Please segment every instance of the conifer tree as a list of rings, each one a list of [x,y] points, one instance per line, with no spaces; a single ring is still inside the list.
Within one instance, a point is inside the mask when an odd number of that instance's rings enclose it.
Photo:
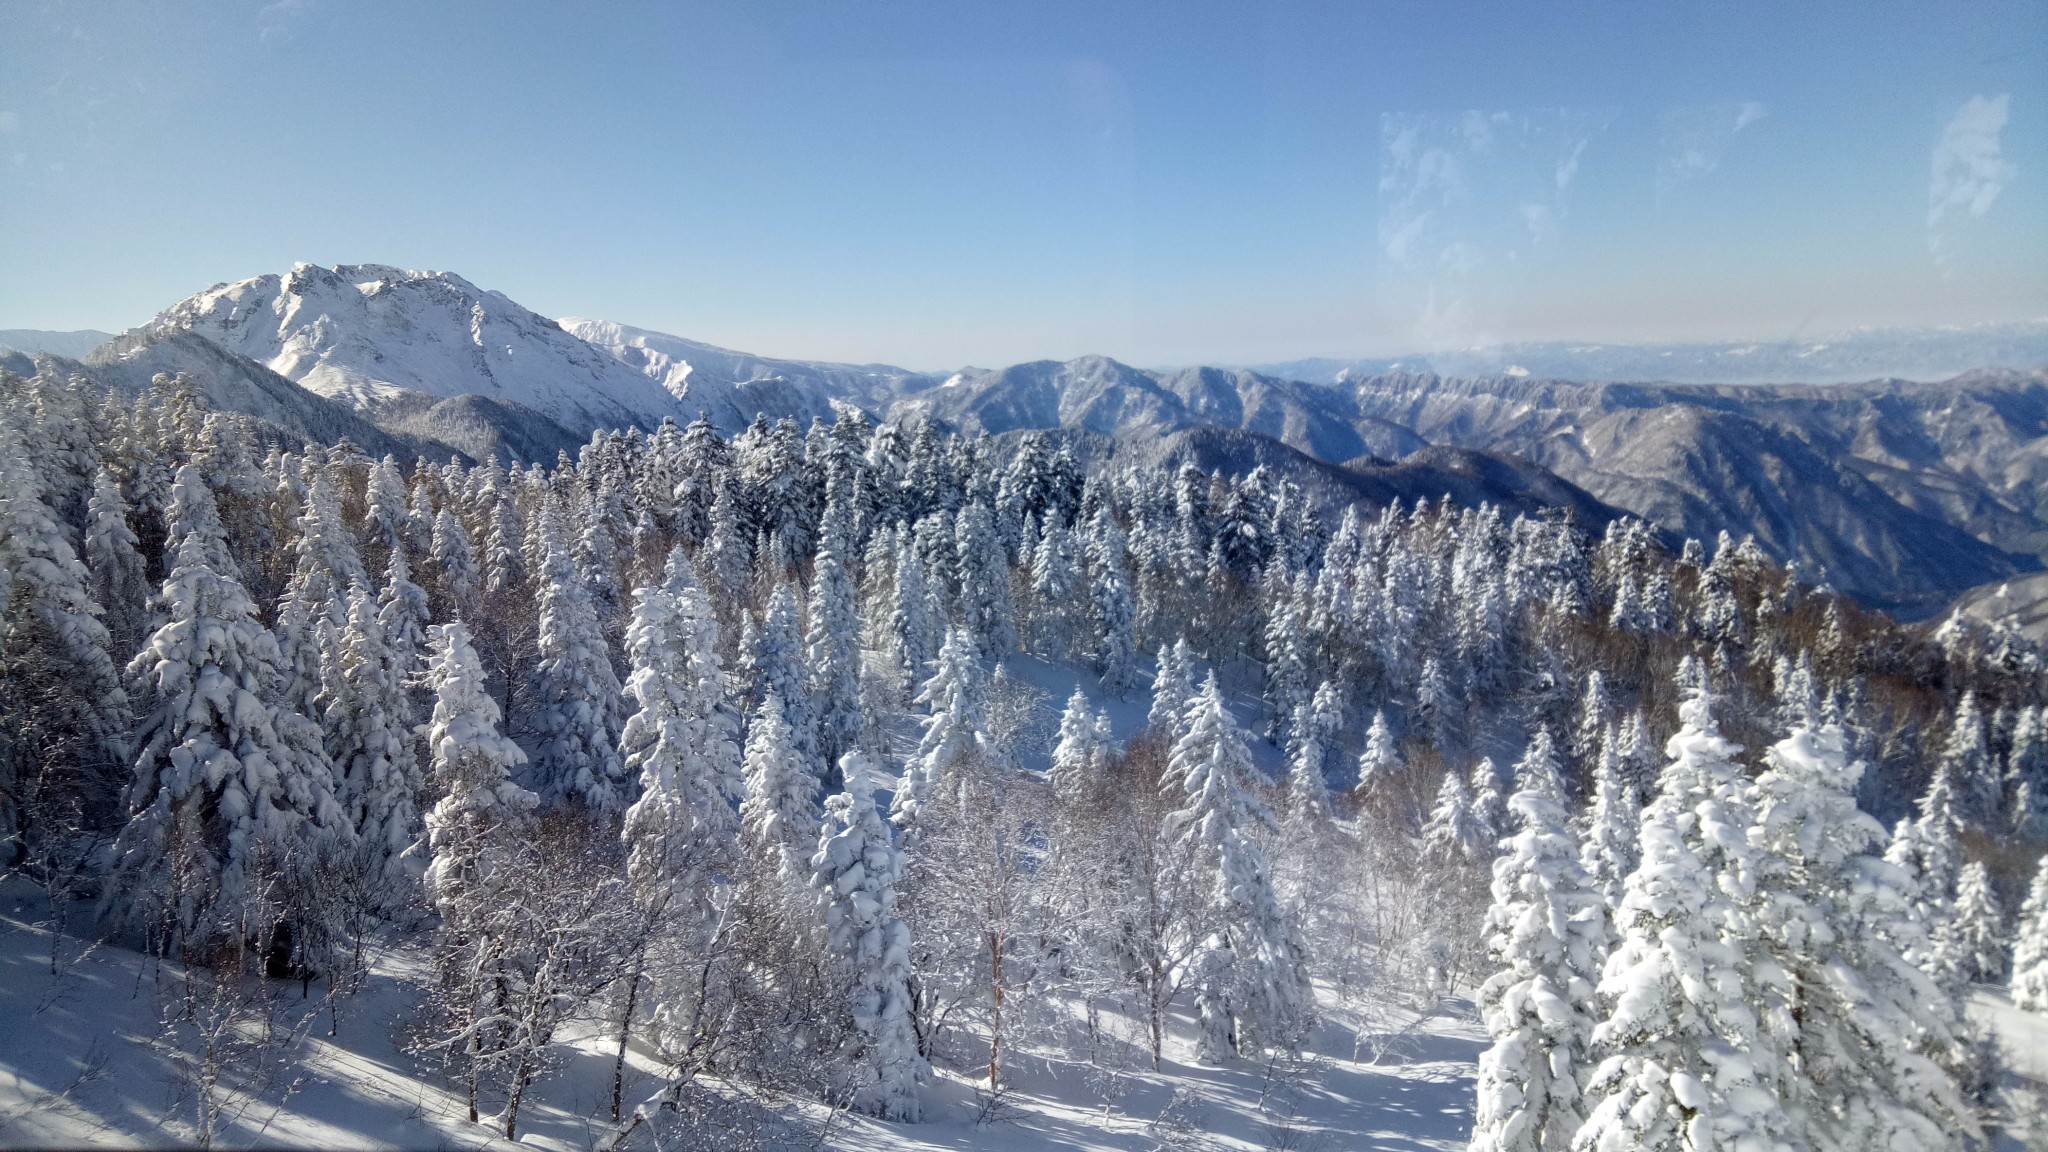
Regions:
[[[322,853],[353,838],[332,792],[332,769],[315,746],[312,757],[279,729],[280,654],[240,584],[212,570],[206,537],[193,532],[159,596],[166,617],[129,668],[151,705],[138,733],[139,749],[125,803],[131,816],[115,844],[105,909],[115,923],[142,931],[156,949],[180,950],[261,939],[281,930],[294,942],[323,936],[327,913],[309,900],[307,879]],[[195,513],[211,513],[211,498],[187,493]],[[204,487],[190,465],[180,471],[180,484]]]
[[[1492,904],[1486,919],[1488,951],[1498,970],[1479,990],[1479,1007],[1494,1043],[1480,1058],[1475,1126],[1471,1146],[1477,1152],[1535,1152],[1566,1147],[1585,1117],[1579,1082],[1590,1068],[1595,1019],[1592,1010],[1599,965],[1608,948],[1603,900],[1579,865],[1580,847],[1568,830],[1565,811],[1555,795],[1528,778],[1508,804],[1522,826],[1493,865]]]
[[[2018,1008],[2039,1013],[2048,1013],[2048,856],[2044,856],[2037,865],[2026,900],[2022,906],[2011,959],[2011,993],[2013,1002]]]
[[[121,775],[117,766],[127,758],[127,701],[109,653],[111,639],[88,589],[93,577],[78,559],[70,534],[46,501],[42,481],[28,459],[8,413],[0,412],[0,739],[0,859],[12,860],[37,807],[71,808],[90,821],[104,820]],[[189,498],[212,504],[195,472],[187,480],[199,490]]]
[[[950,629],[932,674],[916,700],[929,709],[919,747],[905,765],[902,781],[893,798],[890,819],[908,835],[913,832],[921,812],[947,780],[969,758],[985,754],[987,747],[987,688],[974,638],[965,628]]]
[[[1513,770],[1516,789],[1520,791],[1542,791],[1561,805],[1567,803],[1568,795],[1554,741],[1548,729],[1540,726],[1534,733],[1525,749],[1523,757],[1516,763]]]
[[[1505,801],[1501,793],[1498,770],[1490,758],[1483,758],[1472,768],[1470,776],[1472,819],[1483,846],[1485,857],[1493,857],[1500,841],[1511,831]]]
[[[1094,517],[1089,546],[1089,564],[1092,575],[1090,592],[1098,638],[1095,650],[1095,665],[1103,691],[1113,699],[1123,699],[1136,680],[1137,648],[1135,633],[1136,612],[1126,567],[1126,548],[1122,532],[1105,504]]]
[[[929,668],[942,640],[943,608],[930,588],[925,562],[906,532],[896,551],[891,596],[888,634],[891,644],[891,654],[902,675],[906,690],[916,688],[929,674]]]
[[[626,640],[632,670],[624,693],[636,705],[621,734],[625,770],[638,776],[640,797],[626,810],[622,836],[629,849],[628,874],[643,902],[672,899],[709,906],[708,882],[714,870],[733,859],[740,822],[736,810],[744,788],[732,721],[723,708],[728,686],[717,649],[717,624],[709,602],[690,574],[688,558],[679,546],[668,555],[664,584],[638,589]]]
[[[1161,646],[1156,658],[1152,703],[1147,719],[1148,727],[1165,734],[1170,741],[1178,741],[1188,705],[1195,695],[1192,680],[1192,656],[1184,637],[1173,644]]]
[[[1670,741],[1657,797],[1642,814],[1640,864],[1628,878],[1614,919],[1618,938],[1598,986],[1606,1014],[1594,1032],[1595,1050],[1604,1057],[1585,1085],[1590,1108],[1572,1147],[1603,1150],[1696,1147],[1774,1147],[1785,1141],[1792,1124],[1784,1112],[1781,1065],[1764,1039],[1755,1006],[1763,1000],[1747,911],[1753,900],[1755,859],[1746,835],[1753,818],[1746,785],[1733,760],[1739,750],[1720,736],[1705,690],[1694,687],[1681,705],[1682,730]]]
[[[1886,927],[1903,915],[1909,877],[1874,854],[1885,839],[1882,827],[1858,808],[1852,796],[1863,765],[1849,760],[1841,728],[1800,728],[1768,751],[1758,782],[1759,820],[1751,839],[1761,853],[1756,913],[1767,962],[1758,969],[1783,974],[1768,982],[1764,1022],[1771,1037],[1795,1058],[1778,1095],[1796,1125],[1790,1136],[1818,1152],[1855,1152],[1875,1148],[1955,1148],[1977,1125],[1953,1078],[1932,1057],[1952,1046],[1960,1022],[1948,998],[1890,942]]]
[[[549,802],[572,802],[599,814],[617,815],[630,803],[630,783],[618,750],[622,705],[621,692],[589,593],[566,552],[558,547],[551,549],[541,575],[539,598],[539,663],[534,674],[535,715],[532,720],[536,748],[532,766],[536,793]]]
[[[85,539],[85,561],[89,574],[88,595],[103,608],[102,620],[109,633],[110,651],[124,660],[139,648],[149,622],[145,570],[137,539],[128,522],[128,506],[112,474],[103,467],[97,471],[88,504],[88,527]]]
[[[1082,795],[1097,781],[1105,758],[1109,753],[1107,717],[1093,709],[1084,692],[1077,686],[1067,703],[1060,722],[1058,739],[1053,751],[1048,778],[1055,795],[1063,799],[1072,799]]]
[[[1255,772],[1243,734],[1230,715],[1213,673],[1189,705],[1183,736],[1173,746],[1168,780],[1177,782],[1184,799],[1162,826],[1161,839],[1214,877],[1206,926],[1208,934],[1196,954],[1193,982],[1199,1019],[1197,1058],[1215,1064],[1230,1055],[1293,1049],[1304,1036],[1315,1011],[1298,927],[1276,897],[1261,836],[1278,830],[1272,812],[1248,787]]]
[[[1457,771],[1447,770],[1443,774],[1434,805],[1421,831],[1425,853],[1439,860],[1472,859],[1484,856],[1488,846],[1483,832],[1473,817],[1471,793]]]
[[[454,620],[473,613],[480,581],[473,548],[467,533],[460,521],[448,507],[442,507],[436,516],[432,536],[432,553],[436,563],[438,578],[436,591],[442,599],[441,614]]]
[[[997,659],[1016,648],[1017,639],[1007,560],[989,508],[976,501],[960,511],[955,530],[955,544],[959,567],[959,620],[983,650]]]
[[[1385,795],[1398,785],[1404,773],[1405,765],[1387,722],[1384,710],[1376,710],[1367,735],[1366,746],[1358,761],[1358,780],[1354,790],[1361,796]]]
[[[744,849],[763,865],[765,872],[794,883],[808,877],[809,861],[818,839],[818,780],[795,748],[790,728],[784,720],[779,696],[764,695],[750,723],[744,753],[745,798],[740,808],[741,838]]]
[[[829,764],[857,746],[863,729],[859,620],[853,585],[842,558],[847,526],[828,521],[822,533],[810,591],[810,627],[806,642],[808,658],[808,687],[816,712],[816,737],[819,754]]]
[[[826,774],[817,754],[815,715],[805,683],[800,614],[793,587],[785,583],[777,586],[771,596],[758,628],[753,631],[750,644],[743,645],[743,659],[753,700],[772,693],[778,696],[785,721],[789,724],[795,746],[821,778]]]
[[[925,1069],[910,1021],[910,931],[896,911],[897,887],[904,877],[903,858],[875,804],[869,766],[856,753],[840,765],[845,789],[827,800],[818,845],[812,860],[812,886],[818,893],[825,928],[827,965],[847,994],[841,1025],[845,1039],[836,1053],[854,1108],[890,1121],[915,1122],[922,1118],[917,1084]]]
[[[418,799],[423,789],[409,700],[374,600],[360,584],[350,592],[347,624],[339,636],[335,674],[322,692],[327,752],[335,767],[337,798],[362,850],[365,878],[383,908],[395,909],[408,902],[419,875],[403,856],[420,835]]]
[[[1599,742],[1598,760],[1594,774],[1594,795],[1588,818],[1581,864],[1591,883],[1600,892],[1610,908],[1618,908],[1626,879],[1638,865],[1638,844],[1642,806],[1633,779],[1622,770],[1615,731],[1610,727]]]
[[[2007,946],[2003,912],[1992,889],[1984,863],[1970,860],[1959,872],[1955,902],[1949,920],[1937,930],[1936,964],[1950,973],[1947,981],[1955,986],[1997,981],[2005,975]]]

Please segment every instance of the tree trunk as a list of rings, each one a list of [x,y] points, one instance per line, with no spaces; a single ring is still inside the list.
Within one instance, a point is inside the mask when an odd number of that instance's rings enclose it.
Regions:
[[[1002,1015],[1005,991],[1003,978],[1004,940],[1000,932],[990,932],[989,937],[992,962],[992,989],[991,1046],[988,1069],[989,1088],[992,1092],[998,1087],[1002,1034]]]
[[[611,1121],[616,1124],[621,1120],[623,1084],[623,1072],[634,1013],[637,1005],[637,992],[642,979],[645,957],[636,957],[634,970],[629,982],[627,995],[618,1030],[611,1103]]]

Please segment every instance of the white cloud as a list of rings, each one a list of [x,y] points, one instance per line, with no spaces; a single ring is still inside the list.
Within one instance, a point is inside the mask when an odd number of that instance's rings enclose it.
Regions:
[[[1507,275],[1529,272],[1566,239],[1570,191],[1578,177],[1587,148],[1613,118],[1610,109],[1553,109],[1389,113],[1381,117],[1378,241],[1380,290],[1414,326],[1411,338],[1460,341],[1471,334],[1479,290]]]
[[[1745,128],[1765,118],[1769,110],[1762,102],[1748,102],[1677,106],[1664,110],[1660,118],[1659,154],[1657,184],[1659,196],[1684,183],[1707,176],[1716,170],[1730,142]]]
[[[259,41],[266,43],[287,42],[295,35],[295,25],[312,11],[315,0],[276,0],[259,10],[257,16]]]
[[[1947,126],[1932,155],[1928,221],[1929,230],[1937,229],[1950,214],[1965,211],[1972,217],[1981,217],[2016,173],[2014,165],[2002,158],[2001,135],[2009,116],[2010,93],[1991,98],[1976,95],[1964,104]]]

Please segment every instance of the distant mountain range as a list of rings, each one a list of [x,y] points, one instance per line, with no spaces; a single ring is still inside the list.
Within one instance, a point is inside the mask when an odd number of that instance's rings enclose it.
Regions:
[[[1561,342],[1509,344],[1372,359],[1306,359],[1253,367],[1265,374],[1324,384],[1398,373],[1464,377],[1496,376],[1600,382],[1757,384],[1762,383],[1846,383],[1888,378],[1932,382],[1986,367],[2025,369],[2048,366],[2048,318],[2032,322],[1935,329],[1859,329],[1815,339],[1757,342],[1632,345]]]
[[[1006,439],[1027,429],[1059,429],[1078,451],[1240,472],[1265,463],[1332,499],[1379,503],[1444,495],[1519,509],[1562,506],[1593,527],[1626,510],[1679,536],[1754,535],[1767,550],[1871,604],[1911,616],[1931,614],[1981,584],[1973,604],[2018,603],[1989,591],[2039,568],[2048,546],[2048,374],[2048,323],[1920,332],[1865,332],[1808,344],[1662,346],[1524,345],[1395,361],[1302,361],[1261,367],[1147,371],[1098,356],[932,375],[894,367],[773,359],[601,320],[552,320],[455,275],[373,265],[307,266],[210,287],[125,335],[0,331],[0,368],[27,374],[41,362],[131,392],[162,371],[191,373],[217,407],[252,414],[287,435],[329,441],[344,435],[373,452],[548,460],[600,429],[707,417],[730,435],[761,415],[809,423],[850,404],[888,421],[926,421]]]

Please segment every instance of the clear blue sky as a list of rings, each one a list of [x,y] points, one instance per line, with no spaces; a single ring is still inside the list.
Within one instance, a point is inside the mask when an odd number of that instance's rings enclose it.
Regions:
[[[124,329],[205,285],[311,263],[381,262],[454,271],[548,314],[603,317],[764,353],[946,367],[1098,352],[1153,365],[1386,353],[1502,339],[1784,338],[1853,326],[1956,323],[2048,317],[2048,2],[1459,4],[762,2],[587,5],[294,0],[242,3],[7,0],[0,4],[0,327]]]

